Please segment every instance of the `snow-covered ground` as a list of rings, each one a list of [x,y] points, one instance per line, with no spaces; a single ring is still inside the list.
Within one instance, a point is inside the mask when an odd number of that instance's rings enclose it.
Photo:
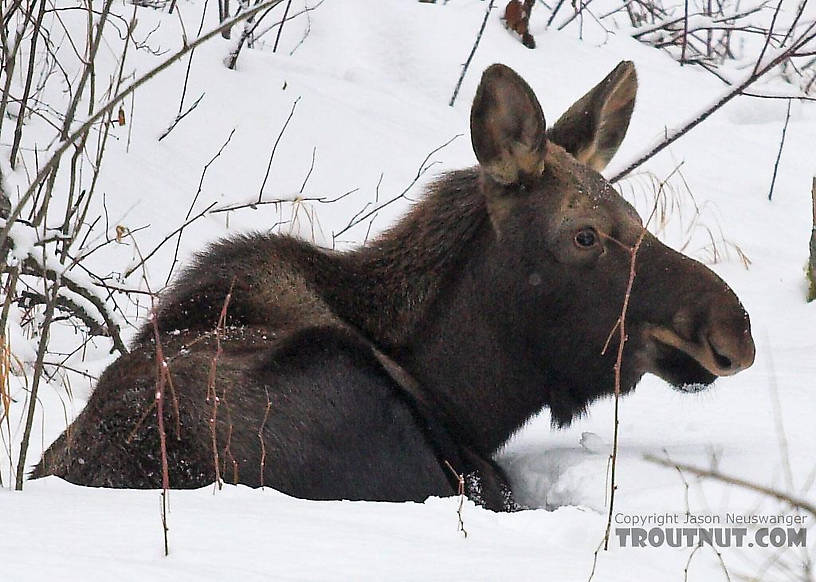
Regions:
[[[545,30],[544,13],[532,22],[538,48],[528,51],[501,26],[498,8],[491,16],[454,108],[447,104],[488,3],[472,0],[433,4],[402,0],[330,0],[285,25],[277,53],[268,44],[242,52],[236,72],[221,65],[231,44],[219,38],[195,51],[186,104],[204,94],[201,104],[162,141],[156,139],[176,116],[185,70],[179,63],[138,91],[126,127],[114,127],[97,192],[104,192],[110,235],[118,224],[135,231],[140,250],[151,249],[183,222],[205,166],[235,129],[229,144],[208,169],[194,214],[212,204],[237,204],[257,198],[274,142],[297,101],[272,163],[264,198],[331,198],[356,190],[338,202],[270,205],[207,216],[186,228],[179,250],[182,262],[217,236],[284,223],[276,228],[341,248],[359,242],[393,222],[436,173],[475,164],[468,134],[469,106],[482,70],[494,61],[511,65],[534,87],[550,122],[623,59],[635,61],[641,87],[627,138],[606,173],[612,175],[668,129],[679,125],[722,92],[723,84],[704,70],[680,66],[664,54],[624,36],[579,40],[574,33]],[[466,503],[462,511],[467,539],[457,529],[457,499],[432,499],[423,504],[302,501],[274,492],[227,486],[223,490],[171,491],[170,557],[163,557],[158,493],[85,489],[52,478],[27,483],[23,492],[0,490],[0,580],[223,580],[227,575],[244,580],[587,580],[606,522],[607,470],[613,423],[611,401],[603,401],[567,430],[553,431],[546,410],[509,443],[497,460],[508,470],[521,501],[541,509],[497,515]],[[738,97],[619,186],[645,215],[652,205],[650,175],[661,181],[683,162],[670,184],[677,202],[660,234],[668,243],[709,264],[736,290],[751,316],[758,354],[754,367],[699,394],[680,394],[650,375],[622,404],[615,513],[787,514],[787,507],[747,491],[685,476],[642,460],[649,452],[790,491],[809,500],[816,498],[816,304],[806,304],[804,270],[811,227],[810,183],[816,172],[816,104],[794,102],[772,203],[767,193],[786,112],[786,102]],[[741,574],[764,580],[795,580],[808,549],[774,550],[755,547],[697,551],[688,570],[688,580],[720,581]],[[609,551],[600,553],[594,580],[682,580],[693,547],[623,548],[614,539]],[[73,374],[70,399],[58,380],[42,387],[30,460],[32,464],[82,407],[93,385],[90,379]],[[23,415],[25,374],[33,367],[35,344],[20,331],[18,316],[11,314],[11,349],[21,363],[12,379],[11,440],[5,427],[0,473],[7,488]],[[176,50],[181,44],[180,17],[139,7],[136,36],[155,48]],[[98,273],[124,272],[138,260],[133,243],[108,245],[87,260]],[[334,239],[364,205],[389,200],[411,184],[428,152],[462,134],[429,158],[429,168],[406,196]],[[112,359],[109,343],[102,338],[67,363],[96,377]],[[172,242],[146,264],[154,288],[162,286],[173,259]],[[197,29],[202,2],[181,1],[177,8],[189,36]],[[142,72],[162,59],[143,50],[133,52],[131,66]],[[67,328],[57,330],[54,342],[68,350],[77,340]],[[82,30],[84,16],[64,13],[65,25]],[[111,62],[122,44],[114,33],[105,49]],[[795,574],[773,565],[763,573],[763,563],[777,555]],[[147,306],[124,303],[132,322]],[[216,25],[215,2],[210,4],[204,30]],[[121,283],[131,288],[143,285],[139,271]],[[11,140],[7,123],[0,140],[4,149]],[[116,12],[129,16],[133,7],[117,3]],[[8,180],[26,183],[23,169]],[[712,264],[711,232],[719,253]],[[735,246],[752,261],[746,269]]]

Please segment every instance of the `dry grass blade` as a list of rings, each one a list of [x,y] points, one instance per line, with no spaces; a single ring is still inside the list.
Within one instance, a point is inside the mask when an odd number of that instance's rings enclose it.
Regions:
[[[747,269],[752,261],[737,243],[729,239],[724,231],[720,214],[716,206],[707,202],[699,204],[683,172],[681,162],[666,177],[661,178],[651,172],[640,172],[626,177],[618,186],[623,195],[637,207],[651,206],[655,208],[650,228],[654,234],[678,250],[709,264],[736,259]],[[702,244],[698,242],[701,237],[706,241]]]
[[[8,422],[10,415],[11,404],[10,385],[9,385],[11,369],[11,352],[10,345],[5,334],[0,334],[0,406],[3,406],[0,410],[0,426],[4,421]],[[0,473],[0,486],[2,486],[2,476]]]

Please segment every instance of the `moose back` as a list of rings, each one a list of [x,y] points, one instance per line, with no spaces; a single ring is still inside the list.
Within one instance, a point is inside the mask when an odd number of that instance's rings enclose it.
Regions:
[[[201,487],[219,478],[252,486],[267,485],[300,498],[414,501],[452,494],[462,474],[469,497],[493,510],[516,508],[507,479],[490,457],[531,416],[548,406],[555,424],[566,425],[597,398],[615,391],[616,327],[629,283],[633,251],[640,238],[625,323],[627,336],[620,373],[621,392],[631,391],[645,372],[656,374],[680,390],[697,389],[752,365],[755,351],[748,316],[732,290],[707,267],[663,245],[645,229],[637,213],[600,174],[624,138],[634,105],[637,83],[633,63],[622,62],[548,129],[538,100],[526,82],[510,68],[496,64],[485,70],[471,110],[471,138],[478,166],[443,175],[405,217],[374,241],[351,252],[332,252],[286,236],[255,234],[218,241],[196,259],[163,298],[131,349],[104,372],[84,411],[45,453],[33,476],[56,475],[79,485],[157,489],[162,486],[162,454],[156,400],[159,351],[169,371],[163,414],[169,482],[173,488]]]

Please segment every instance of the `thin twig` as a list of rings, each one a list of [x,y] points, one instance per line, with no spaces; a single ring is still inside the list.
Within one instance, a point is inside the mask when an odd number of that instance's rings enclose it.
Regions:
[[[688,582],[688,578],[690,566],[693,558],[696,554],[702,547],[702,543],[698,543],[690,553],[684,567],[684,582]]]
[[[366,220],[384,208],[403,198],[406,194],[434,164],[430,164],[426,165],[431,156],[446,147],[463,134],[457,134],[446,142],[429,152],[423,160],[414,178],[401,193],[386,201],[381,204],[377,205],[371,210],[363,215],[359,215],[354,218],[342,229],[338,232],[333,234],[333,240],[335,240],[341,235],[358,224]]]
[[[22,274],[29,274],[44,278],[50,281],[58,281],[72,292],[94,305],[105,324],[105,331],[109,334],[114,343],[114,348],[122,354],[129,353],[119,333],[119,327],[102,299],[92,291],[73,279],[69,273],[64,271],[58,274],[53,269],[43,267],[37,259],[31,254],[22,264]]]
[[[125,278],[127,278],[140,268],[166,243],[192,223],[207,214],[218,202],[213,202],[198,214],[187,220],[180,226],[172,232],[164,237],[164,239],[146,255],[144,257],[140,257],[140,261],[125,272]]]
[[[458,483],[457,488],[458,501],[459,501],[457,510],[458,524],[458,530],[462,533],[464,538],[467,538],[468,534],[464,526],[462,512],[465,496],[464,478],[463,474],[457,472],[446,458],[443,462],[457,480]]]
[[[494,0],[491,0],[486,10],[485,15],[475,41],[473,45],[466,61],[464,64],[450,101],[449,106],[453,106],[470,63],[477,49],[486,26],[489,17],[494,5]]]
[[[204,97],[206,93],[202,93],[198,99],[183,113],[177,116],[170,126],[159,136],[158,141],[163,140],[166,136],[170,134],[174,128],[178,125],[178,123],[188,115],[197,107]]]
[[[151,318],[156,348],[156,381],[155,400],[157,412],[157,419],[160,442],[161,469],[162,475],[161,512],[161,520],[163,533],[164,551],[165,556],[169,555],[169,548],[167,514],[167,495],[169,488],[169,471],[167,455],[166,433],[164,425],[164,414],[163,410],[165,394],[166,375],[170,373],[167,368],[167,363],[164,358],[158,323],[158,315],[154,308]]]
[[[691,473],[699,477],[710,478],[731,485],[757,492],[776,499],[791,506],[802,510],[816,517],[816,505],[804,499],[782,491],[745,480],[737,477],[726,475],[714,470],[705,469],[659,457],[647,453],[643,459],[662,466],[673,468]]]
[[[259,469],[259,480],[261,489],[264,489],[264,479],[266,455],[266,448],[264,434],[263,430],[267,422],[272,405],[267,388],[265,387],[266,400],[267,400],[263,418],[257,432],[261,447],[261,455]]]
[[[252,22],[252,18],[248,18],[238,39],[223,61],[225,66],[230,70],[234,70],[237,64],[237,61],[241,51],[245,44],[251,45],[252,30],[255,30]],[[239,0],[239,4],[238,15],[249,6],[249,0]],[[259,20],[263,18],[269,11],[268,11],[261,16]]]
[[[188,220],[202,191],[204,179],[209,168],[221,155],[230,142],[237,128],[233,128],[225,141],[216,153],[205,165],[200,176],[198,187],[185,217],[185,221]],[[178,261],[178,257],[183,231],[183,229],[178,232],[178,237],[176,241],[173,258],[165,283],[166,286],[171,278],[175,267]]]
[[[292,4],[292,0],[288,0],[286,5],[281,23],[278,29],[273,47],[273,54],[277,51],[278,46],[281,36],[283,28],[284,23],[286,22],[288,13]]]
[[[250,32],[255,40],[257,40],[275,28],[283,25],[284,23],[292,20],[303,14],[307,14],[315,10],[322,5],[325,0],[320,0],[310,7],[308,6],[301,10],[293,13],[287,17],[287,18],[272,24],[260,31],[256,30],[263,18],[259,18],[254,24]],[[299,44],[303,42],[306,38],[302,38]]]
[[[791,106],[791,100],[789,99],[787,103],[787,107],[786,116],[776,159],[774,164],[772,178],[768,195],[768,200],[771,201],[777,176],[778,169],[784,145],[788,126],[790,118]]]
[[[796,40],[789,48],[778,54],[767,63],[745,77],[743,81],[731,88],[703,112],[696,116],[676,130],[668,131],[665,138],[650,147],[622,170],[610,178],[610,182],[616,182],[647,161],[704,121],[732,99],[743,92],[747,88],[784,60],[793,55],[800,47],[816,38],[816,33],[813,32],[816,27],[815,21]]]
[[[684,0],[684,13],[683,26],[684,24],[682,47],[680,61],[681,66],[685,63],[686,59],[686,54],[688,46],[688,36],[689,32],[688,25],[689,16],[688,7],[688,0]]]
[[[28,407],[23,434],[20,445],[16,476],[15,489],[22,490],[25,479],[26,461],[33,424],[37,398],[38,390],[44,369],[44,357],[49,343],[50,327],[52,322],[60,284],[58,280],[51,285],[49,300],[46,307],[38,345],[32,385],[30,391]]]
[[[547,29],[551,26],[554,19],[564,3],[565,0],[558,0],[557,4],[553,9],[549,18],[547,22]]]
[[[617,455],[619,428],[619,404],[621,392],[621,371],[624,347],[628,337],[626,333],[626,318],[636,273],[636,261],[639,250],[647,231],[645,225],[631,250],[629,275],[620,316],[616,323],[619,333],[619,341],[616,359],[614,367],[614,421],[609,505],[604,543],[604,550],[607,550],[610,537],[615,496],[617,487],[616,476]]]
[[[195,51],[191,51],[187,63],[183,85],[177,115],[177,117],[181,115],[183,108],[189,81],[193,59]],[[204,22],[207,11],[209,0],[205,0],[201,13],[197,35],[200,36],[203,29]],[[187,39],[185,35],[183,39],[186,44]],[[172,6],[170,12],[172,15]]]
[[[816,97],[812,97],[804,95],[782,95],[762,94],[750,92],[743,92],[742,95],[748,97],[758,98],[765,99],[788,100],[796,100],[805,101],[816,102]]]
[[[220,402],[216,388],[216,378],[218,361],[223,352],[221,341],[224,331],[226,323],[227,312],[235,281],[235,278],[233,278],[221,309],[214,333],[216,344],[216,350],[211,361],[208,376],[206,399],[208,400],[212,399],[212,412],[209,421],[211,433],[211,438],[213,459],[215,475],[215,488],[221,489],[222,483],[219,462],[219,457],[217,443],[217,415]]]
[[[118,93],[92,115],[73,132],[60,142],[56,147],[48,160],[40,169],[37,175],[10,213],[0,234],[0,249],[5,244],[12,226],[19,217],[30,198],[34,195],[42,181],[51,174],[54,167],[58,165],[61,157],[68,148],[82,136],[98,121],[113,110],[116,105],[158,74],[162,72],[191,51],[237,23],[249,18],[263,10],[273,7],[284,0],[269,0],[228,20],[184,47],[141,76],[125,89]],[[0,267],[4,267],[5,257],[0,256]]]
[[[151,294],[151,306],[150,319],[154,335],[155,347],[156,379],[156,386],[153,403],[157,411],[157,426],[159,434],[162,481],[161,504],[161,519],[165,556],[169,555],[168,523],[167,519],[169,482],[169,469],[167,453],[166,434],[164,423],[165,386],[169,382],[172,389],[168,362],[164,357],[158,321],[158,313],[146,271],[143,267],[142,272],[143,283]],[[144,265],[145,260],[142,256],[138,243],[132,233],[127,233],[133,242],[135,249],[141,260],[141,264]],[[178,415],[178,405],[175,393],[173,394],[177,419],[177,431],[180,425],[180,419]],[[133,435],[141,420],[133,430]],[[146,418],[149,408],[142,419]]]
[[[296,107],[301,98],[302,97],[297,97],[294,101],[288,116],[283,125],[273,145],[269,158],[265,174],[258,195],[258,203],[261,202],[263,195],[263,191],[266,185],[270,172],[275,153],[281,139],[289,123],[293,116]]]
[[[359,186],[333,198],[319,197],[306,197],[296,196],[289,198],[281,198],[243,203],[238,203],[215,208],[209,214],[215,214],[234,211],[249,208],[255,210],[260,206],[271,205],[277,205],[300,202],[314,202],[324,204],[331,204],[359,191]]]
[[[764,44],[755,63],[752,73],[756,75],[758,71],[773,36],[775,24],[784,0],[779,0],[770,22]]]
[[[23,93],[20,103],[20,108],[15,126],[14,139],[9,157],[11,167],[15,168],[17,153],[22,137],[22,128],[25,115],[25,107],[30,95],[31,86],[34,74],[34,70],[37,51],[37,42],[39,38],[42,25],[43,16],[45,11],[45,0],[41,0],[36,22],[34,26],[31,40],[29,60]]]
[[[309,169],[299,190],[299,194],[302,194],[311,176],[314,169],[315,164],[316,152],[316,145],[312,152],[311,161]]]
[[[662,185],[657,194],[650,214],[643,226],[635,243],[631,248],[626,248],[624,244],[608,234],[604,236],[609,240],[616,242],[626,250],[630,255],[629,273],[621,311],[612,329],[617,329],[619,341],[614,368],[614,412],[613,439],[610,463],[610,470],[609,507],[607,515],[607,522],[602,544],[604,551],[608,550],[608,547],[611,531],[615,497],[617,487],[616,474],[619,428],[619,405],[621,393],[621,372],[623,360],[623,351],[628,338],[626,331],[626,319],[636,274],[636,263],[639,250],[647,233],[647,228],[658,210]],[[608,338],[601,355],[605,353],[609,342]],[[595,570],[594,562],[590,580]],[[596,561],[598,551],[596,550]]]

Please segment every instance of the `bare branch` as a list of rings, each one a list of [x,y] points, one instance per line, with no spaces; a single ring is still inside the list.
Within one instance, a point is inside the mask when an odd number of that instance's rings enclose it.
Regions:
[[[489,17],[494,5],[494,0],[491,0],[486,10],[484,18],[471,50],[463,66],[462,71],[456,85],[448,106],[453,106],[463,81],[473,57],[477,49],[486,26]]]
[[[73,132],[58,144],[47,161],[40,169],[37,175],[10,213],[0,233],[0,249],[6,242],[12,225],[19,217],[27,203],[37,190],[38,186],[52,171],[58,164],[61,157],[68,148],[82,136],[98,121],[113,110],[116,105],[158,74],[162,72],[188,53],[232,26],[262,11],[278,4],[283,0],[268,0],[228,20],[184,47],[163,61],[158,65],[137,79],[130,85],[118,93],[92,115]],[[0,267],[5,265],[5,256],[0,256]]]
[[[450,139],[427,154],[420,165],[415,177],[401,193],[381,204],[377,205],[370,211],[364,214],[356,216],[342,229],[338,232],[333,234],[333,241],[346,232],[358,224],[366,220],[384,208],[403,198],[407,193],[435,163],[428,164],[428,161],[432,155],[440,151],[462,135],[463,134],[457,134]]]
[[[20,266],[21,274],[41,277],[53,282],[59,281],[69,290],[92,304],[104,321],[105,328],[88,329],[93,333],[95,330],[98,335],[109,335],[113,340],[114,348],[122,354],[129,353],[121,338],[118,326],[103,300],[91,290],[74,280],[68,272],[64,271],[58,274],[51,268],[45,268],[32,254]]]
[[[175,120],[172,123],[159,137],[157,141],[160,141],[167,137],[178,124],[178,123],[188,115],[197,107],[204,97],[206,93],[202,93],[200,97],[183,113],[176,116]]]
[[[263,192],[267,182],[276,150],[287,127],[292,118],[298,103],[301,97],[297,97],[293,103],[290,111],[275,141],[270,154],[265,174],[258,195],[258,203],[262,202]]]
[[[273,47],[273,53],[277,52],[277,48],[282,34],[283,26],[287,19],[288,14],[293,0],[287,0],[287,3],[285,7],[284,14],[278,29]]]
[[[813,31],[816,27],[815,21],[787,48],[779,52],[765,64],[749,74],[738,84],[728,90],[710,106],[677,129],[668,132],[665,138],[650,146],[639,156],[611,178],[610,182],[616,182],[647,161],[704,121],[723,106],[750,86],[772,69],[793,54],[800,47],[813,40],[816,35]]]
[[[694,474],[700,477],[713,479],[721,482],[757,492],[776,499],[793,507],[807,512],[816,518],[816,506],[806,500],[779,490],[748,481],[737,477],[726,475],[714,470],[705,469],[648,454],[643,458],[650,462]]]
[[[208,213],[217,203],[213,202],[195,216],[187,220],[180,226],[172,232],[164,237],[161,242],[146,255],[140,258],[138,263],[126,271],[125,277],[128,277],[143,266],[147,260],[148,260],[166,243],[188,226]]]
[[[786,116],[780,141],[779,148],[773,169],[773,173],[768,195],[768,200],[771,202],[778,171],[778,168],[785,142],[788,125],[790,120],[791,100],[788,100],[787,107]]]

